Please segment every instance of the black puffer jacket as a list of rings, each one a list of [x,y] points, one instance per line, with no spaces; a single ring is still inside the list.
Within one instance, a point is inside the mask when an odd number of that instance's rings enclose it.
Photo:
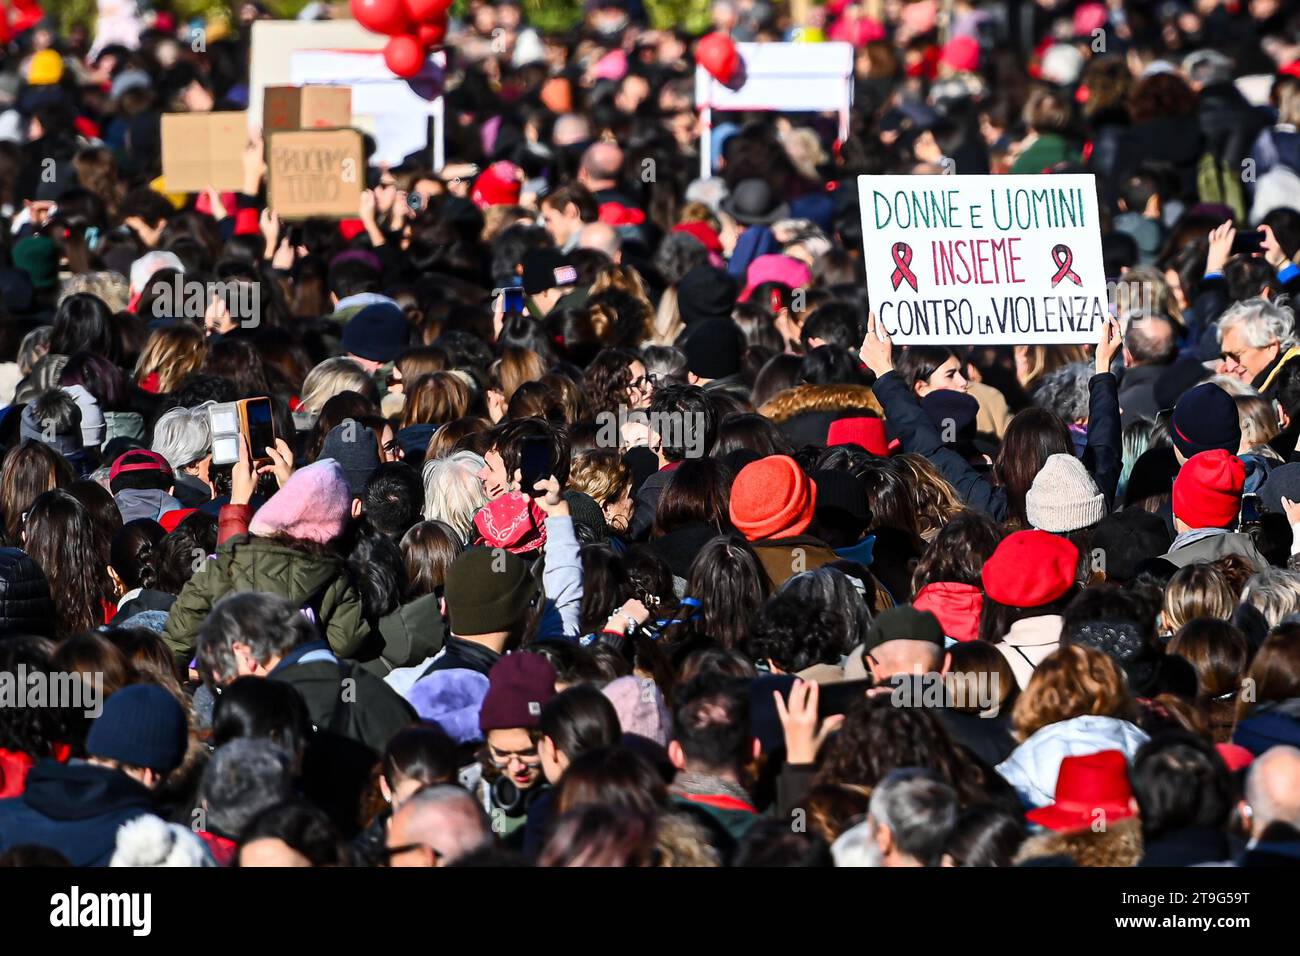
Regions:
[[[0,635],[7,633],[20,633],[51,637],[54,618],[54,609],[46,577],[38,565],[21,549],[5,547],[0,549]]]

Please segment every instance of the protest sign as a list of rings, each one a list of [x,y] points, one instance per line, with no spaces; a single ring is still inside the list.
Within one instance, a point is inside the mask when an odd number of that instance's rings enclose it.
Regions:
[[[1109,311],[1107,286],[1102,257],[1094,176],[1064,174],[1015,176],[951,175],[915,176],[860,176],[859,185],[867,287],[872,310],[895,342],[902,344],[1034,344],[1095,342]]]
[[[248,141],[247,119],[245,112],[211,112],[207,113],[163,113],[161,120],[161,152],[164,183],[168,192],[177,193],[199,192],[210,186],[219,191],[237,191],[243,188],[243,154]]]
[[[270,86],[264,92],[263,127],[265,133],[286,130],[347,127],[351,125],[352,91],[348,86],[309,85],[305,86]]]
[[[310,217],[345,218],[358,216],[361,193],[365,186],[365,168],[361,133],[352,129],[286,131],[269,134],[267,149],[268,204],[283,221]]]

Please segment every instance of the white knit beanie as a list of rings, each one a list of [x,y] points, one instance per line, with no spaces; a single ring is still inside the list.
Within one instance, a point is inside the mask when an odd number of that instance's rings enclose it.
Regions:
[[[1031,526],[1035,529],[1051,533],[1067,533],[1096,524],[1106,515],[1105,498],[1081,461],[1072,454],[1052,454],[1037,474],[1026,496],[1026,515]]]
[[[212,867],[216,864],[200,838],[184,826],[166,821],[152,814],[144,814],[118,827],[115,850],[110,862],[110,867]]]

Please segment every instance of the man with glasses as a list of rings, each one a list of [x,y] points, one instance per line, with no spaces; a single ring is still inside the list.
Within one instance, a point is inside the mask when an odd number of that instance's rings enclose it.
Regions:
[[[1294,313],[1289,307],[1278,305],[1262,298],[1254,298],[1232,305],[1219,320],[1218,329],[1220,340],[1221,361],[1216,371],[1239,379],[1257,389],[1263,389],[1281,358],[1297,344]]]
[[[395,867],[444,867],[491,842],[491,831],[486,816],[471,794],[459,787],[451,785],[438,785],[419,790],[406,801],[394,815],[387,834],[386,849],[389,865]]]

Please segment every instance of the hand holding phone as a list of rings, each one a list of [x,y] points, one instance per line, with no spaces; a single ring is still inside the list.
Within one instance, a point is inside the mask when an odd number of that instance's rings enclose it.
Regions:
[[[537,497],[545,493],[534,486],[550,477],[554,472],[554,464],[551,459],[552,455],[551,445],[548,439],[540,436],[534,436],[522,439],[520,455],[520,489],[526,494],[532,497]]]

